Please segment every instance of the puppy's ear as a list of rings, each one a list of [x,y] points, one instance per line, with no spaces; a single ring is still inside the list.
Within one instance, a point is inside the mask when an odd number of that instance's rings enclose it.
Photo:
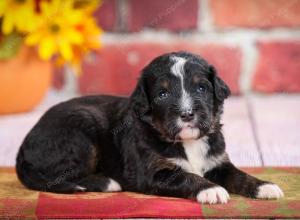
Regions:
[[[143,117],[150,109],[149,99],[146,90],[147,92],[147,89],[144,77],[142,76],[139,80],[135,89],[132,94],[130,98],[130,100],[133,110],[137,113],[139,117]]]
[[[221,102],[225,99],[230,96],[231,92],[229,88],[223,80],[217,76],[217,72],[214,66],[210,66],[210,71],[212,74],[212,79],[214,87],[214,93],[217,100]]]

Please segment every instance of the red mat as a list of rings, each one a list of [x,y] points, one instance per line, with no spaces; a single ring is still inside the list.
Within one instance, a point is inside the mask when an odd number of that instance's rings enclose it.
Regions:
[[[56,218],[116,218],[150,217],[169,218],[300,218],[300,168],[253,168],[243,169],[256,176],[264,179],[276,182],[283,190],[285,194],[285,198],[278,200],[258,200],[248,199],[232,194],[228,204],[212,205],[202,205],[194,201],[183,199],[153,196],[126,192],[116,193],[83,193],[67,195],[48,193],[41,193],[25,189],[19,182],[16,177],[14,169],[10,168],[0,168],[0,219],[5,218],[13,219]]]

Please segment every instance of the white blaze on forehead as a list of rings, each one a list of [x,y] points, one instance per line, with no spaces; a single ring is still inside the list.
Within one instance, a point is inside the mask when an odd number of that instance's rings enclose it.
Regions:
[[[181,98],[181,106],[182,110],[187,110],[192,108],[192,101],[190,96],[186,91],[184,87],[184,78],[185,74],[184,67],[186,63],[187,60],[186,59],[181,57],[180,57],[175,56],[171,57],[171,60],[175,62],[171,68],[171,73],[180,79],[181,85],[181,89],[182,93]]]
[[[183,78],[184,72],[184,66],[186,62],[186,59],[185,58],[173,56],[172,58],[171,56],[171,60],[173,60],[175,62],[171,68],[171,73],[172,73],[176,76],[180,78]]]

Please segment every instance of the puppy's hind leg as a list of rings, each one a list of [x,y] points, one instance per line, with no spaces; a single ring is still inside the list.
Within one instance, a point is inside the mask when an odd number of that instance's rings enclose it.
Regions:
[[[79,185],[85,188],[86,190],[84,191],[89,192],[115,192],[120,191],[122,190],[120,184],[116,181],[108,177],[107,177],[100,173],[96,174],[95,174],[87,176],[75,182]]]

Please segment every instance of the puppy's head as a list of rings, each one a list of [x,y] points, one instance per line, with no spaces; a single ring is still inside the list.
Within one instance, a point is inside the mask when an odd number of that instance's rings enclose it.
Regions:
[[[217,75],[215,68],[207,63],[206,61],[198,56],[185,52],[177,52],[162,55],[153,60],[149,65],[144,68],[141,77],[135,90],[131,97],[131,101],[135,112],[137,112],[140,119],[149,124],[167,141],[181,141],[200,138],[210,132],[213,132],[214,127],[219,121],[219,117],[222,111],[223,100],[230,95],[230,91],[228,87]]]

